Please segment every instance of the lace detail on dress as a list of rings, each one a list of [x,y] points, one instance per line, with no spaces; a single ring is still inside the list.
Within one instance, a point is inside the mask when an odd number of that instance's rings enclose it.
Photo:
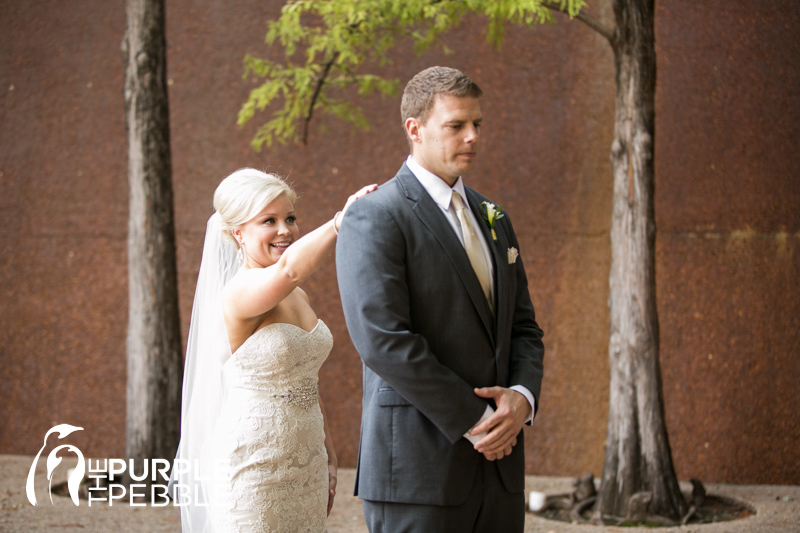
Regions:
[[[214,433],[215,437],[209,452],[220,467],[210,487],[214,532],[299,532],[318,533],[325,530],[328,493],[327,455],[324,446],[323,420],[317,397],[318,370],[332,349],[332,336],[321,319],[311,333],[290,324],[271,324],[255,332],[231,357],[224,368],[227,397]]]

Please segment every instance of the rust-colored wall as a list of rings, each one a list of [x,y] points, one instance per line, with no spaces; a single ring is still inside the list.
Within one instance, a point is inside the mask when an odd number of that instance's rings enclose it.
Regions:
[[[800,197],[798,144],[800,134],[800,39],[792,29],[800,22],[800,4],[776,2],[694,2],[684,0],[659,3],[657,14],[658,73],[656,147],[657,284],[660,318],[661,353],[668,424],[676,467],[683,479],[693,475],[709,480],[754,483],[800,483],[800,463],[797,455],[800,370]]]
[[[751,0],[696,2],[657,2],[658,76],[656,150],[657,271],[664,392],[673,456],[679,477],[738,483],[800,483],[794,443],[800,440],[797,351],[800,316],[798,243],[800,235],[797,141],[800,50],[796,36],[800,6]],[[124,452],[125,338],[127,318],[127,170],[120,45],[125,25],[124,5],[93,0],[0,3],[0,221],[5,231],[0,239],[0,453],[35,454],[47,429],[59,422],[86,428],[73,442],[88,456],[119,456]],[[613,124],[613,65],[609,45],[585,27],[560,18],[558,25],[532,29],[511,28],[500,52],[487,47],[480,20],[468,21],[446,41],[455,54],[397,52],[387,72],[403,81],[431,63],[460,67],[483,86],[484,151],[468,182],[503,205],[515,221],[540,323],[546,331],[546,373],[540,413],[528,437],[528,473],[563,475],[601,472],[607,410],[608,271],[610,260],[611,173],[608,155]],[[168,2],[169,80],[181,310],[185,335],[212,193],[218,181],[237,167],[253,166],[288,175],[300,193],[301,228],[308,230],[327,220],[358,185],[391,178],[407,152],[399,123],[398,98],[364,100],[371,131],[359,133],[332,119],[316,118],[310,144],[253,151],[248,144],[256,126],[236,127],[236,114],[253,82],[241,78],[244,53],[271,54],[262,43],[266,20],[276,15],[282,2],[255,0],[176,0]],[[322,371],[321,386],[343,466],[355,464],[359,431],[361,367],[344,327],[332,263],[305,286],[319,315],[331,326],[337,344]],[[613,17],[608,0],[591,6],[594,16],[609,23]]]

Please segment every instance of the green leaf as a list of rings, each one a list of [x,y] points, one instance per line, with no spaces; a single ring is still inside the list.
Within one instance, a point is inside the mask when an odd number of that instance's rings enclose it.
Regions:
[[[294,0],[283,6],[279,18],[268,23],[265,41],[268,46],[282,48],[284,63],[245,56],[243,79],[262,78],[264,83],[251,91],[238,114],[238,125],[244,125],[260,112],[269,113],[269,120],[258,128],[251,144],[260,151],[264,144],[297,142],[300,131],[307,120],[318,112],[335,116],[359,128],[367,128],[368,123],[356,101],[376,93],[383,97],[398,94],[399,80],[382,77],[377,69],[391,62],[389,54],[399,43],[412,45],[418,54],[438,43],[440,36],[457,26],[465,16],[485,17],[487,41],[498,48],[505,36],[505,23],[530,25],[554,22],[551,10],[540,0]],[[585,0],[552,0],[552,4],[574,17],[585,5]],[[449,54],[453,51],[442,44],[442,53]],[[297,55],[301,62],[290,62]]]

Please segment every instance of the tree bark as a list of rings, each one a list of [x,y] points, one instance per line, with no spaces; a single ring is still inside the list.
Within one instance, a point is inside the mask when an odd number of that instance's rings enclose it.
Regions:
[[[650,512],[675,519],[684,514],[686,506],[680,491],[672,462],[665,422],[659,359],[659,333],[656,301],[655,268],[654,167],[653,155],[655,114],[654,109],[656,67],[654,40],[654,0],[614,0],[616,27],[613,42],[616,75],[615,128],[611,154],[613,173],[612,261],[610,275],[610,338],[609,342],[610,374],[609,415],[604,470],[597,508],[603,515],[626,516],[630,497],[641,490],[652,493]]]
[[[173,460],[179,439],[182,368],[180,325],[179,320],[169,133],[169,122],[166,74],[165,13],[164,0],[127,0],[127,29],[122,48],[126,63],[124,95],[129,155],[129,225],[128,248],[129,283],[129,317],[127,341],[128,364],[126,457],[135,461],[137,475],[141,474],[144,460],[156,458]]]

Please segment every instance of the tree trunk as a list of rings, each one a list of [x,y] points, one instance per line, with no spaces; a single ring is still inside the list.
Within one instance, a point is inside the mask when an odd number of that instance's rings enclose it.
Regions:
[[[180,325],[179,320],[169,134],[169,124],[166,76],[165,15],[164,0],[128,0],[126,4],[127,16],[127,32],[122,47],[126,62],[126,71],[124,92],[129,154],[129,184],[130,188],[128,254],[129,278],[129,317],[127,343],[128,361],[126,457],[135,461],[137,475],[141,475],[145,460],[156,458],[173,460],[179,438],[182,367]]]
[[[613,41],[616,75],[615,128],[611,156],[613,171],[613,216],[611,233],[612,261],[610,276],[610,338],[609,342],[610,374],[609,416],[604,470],[597,508],[603,515],[626,516],[630,497],[640,491],[651,492],[650,512],[675,519],[684,514],[686,506],[679,489],[672,462],[665,422],[659,359],[659,339],[655,279],[654,161],[654,104],[656,67],[654,41],[654,0],[613,0],[617,28]]]

